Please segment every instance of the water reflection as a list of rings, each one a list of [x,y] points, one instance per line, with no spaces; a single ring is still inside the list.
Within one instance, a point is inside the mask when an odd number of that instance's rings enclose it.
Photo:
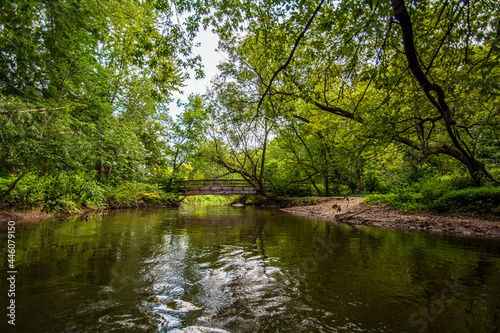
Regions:
[[[188,327],[209,327],[238,332],[492,332],[499,327],[500,297],[499,242],[432,236],[330,224],[269,209],[239,208],[216,206],[186,206],[179,209],[159,209],[119,212],[85,221],[79,218],[20,225],[17,231],[17,263],[19,288],[16,298],[18,306],[16,331],[81,332],[127,331],[148,332],[171,332]],[[0,252],[2,256],[2,291],[6,286],[6,246],[2,239]],[[2,321],[0,329],[10,328]]]

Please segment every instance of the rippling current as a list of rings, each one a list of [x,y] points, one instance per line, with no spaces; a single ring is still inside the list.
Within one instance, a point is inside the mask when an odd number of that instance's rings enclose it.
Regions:
[[[287,214],[274,209],[216,206],[183,206],[178,208],[119,211],[85,221],[82,217],[16,224],[16,326],[9,325],[3,310],[0,332],[487,332],[499,332],[500,321],[500,241],[459,238],[352,227]],[[1,293],[7,295],[7,240],[4,236],[0,240]],[[7,299],[2,296],[2,310],[8,306]],[[3,223],[1,233],[5,235],[7,225]]]

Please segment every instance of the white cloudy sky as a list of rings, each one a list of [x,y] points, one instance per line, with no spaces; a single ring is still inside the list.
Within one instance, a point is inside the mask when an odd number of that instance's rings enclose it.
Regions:
[[[201,80],[194,80],[194,73],[190,74],[192,78],[184,82],[186,86],[182,88],[183,94],[175,93],[173,97],[174,101],[169,105],[170,113],[173,117],[183,111],[182,109],[177,107],[176,103],[179,99],[184,102],[186,102],[189,95],[193,93],[197,93],[202,94],[206,92],[206,89],[209,84],[211,79],[218,74],[217,65],[224,59],[224,55],[216,51],[218,43],[218,36],[212,33],[210,29],[206,31],[200,31],[193,43],[200,43],[201,45],[194,50],[195,54],[199,54],[201,56],[204,66],[205,78]]]

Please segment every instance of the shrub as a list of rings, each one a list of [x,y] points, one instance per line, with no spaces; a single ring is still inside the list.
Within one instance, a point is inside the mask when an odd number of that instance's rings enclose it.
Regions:
[[[435,179],[423,182],[414,187],[403,187],[395,189],[393,193],[383,194],[371,194],[366,197],[365,204],[379,204],[384,203],[394,207],[402,212],[424,211],[445,212],[466,212],[484,216],[491,215],[500,215],[500,187],[496,187],[486,186],[477,188],[471,187],[464,187],[468,184],[462,180],[449,180],[439,181]]]
[[[112,207],[116,208],[125,207],[151,206],[164,205],[175,205],[178,201],[178,196],[175,194],[166,192],[154,185],[142,183],[131,182],[127,182],[116,186],[108,187],[104,194],[108,207]]]
[[[12,207],[15,206],[21,208],[32,208],[38,205],[42,202],[45,186],[46,178],[41,179],[33,173],[28,173],[17,183],[16,187],[12,190],[8,196],[4,198],[2,204]],[[0,193],[4,193],[8,189],[18,176],[13,175],[7,178],[0,178]]]
[[[172,193],[168,193],[160,189],[155,185],[133,182],[129,182],[118,185],[106,187],[95,180],[95,175],[83,172],[62,172],[57,175],[47,175],[40,177],[35,174],[28,174],[17,183],[17,185],[3,201],[2,205],[16,209],[38,208],[45,212],[66,213],[75,212],[84,208],[98,209],[108,207],[133,207],[142,206],[175,205],[178,201],[178,196]],[[6,191],[16,177],[0,178],[0,191]]]
[[[92,208],[100,208],[104,206],[105,202],[102,188],[93,178],[84,173],[71,173],[65,172],[53,177],[48,177],[44,187],[42,211],[49,212],[56,212],[63,213],[74,212],[81,208],[89,207]]]
[[[305,206],[316,205],[318,202],[318,198],[316,197],[302,197],[304,198],[299,198],[294,200],[291,202],[291,206]]]
[[[446,192],[431,203],[430,208],[435,211],[442,212],[448,212],[452,211],[461,212],[474,212],[483,215],[493,214],[494,215],[500,215],[500,187],[482,187],[478,188],[468,188]]]

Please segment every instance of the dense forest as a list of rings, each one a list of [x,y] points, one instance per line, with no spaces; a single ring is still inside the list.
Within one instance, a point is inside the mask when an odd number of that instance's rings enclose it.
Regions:
[[[44,1],[2,1],[0,26],[0,204],[2,209],[38,209],[51,212],[72,212],[86,207],[93,208],[177,203],[178,197],[171,185],[173,180],[238,178],[250,181],[264,197],[286,197],[295,184],[309,183],[312,196],[364,195],[373,203],[387,203],[401,210],[468,211],[500,215],[500,2],[495,0],[474,1],[344,0],[340,1],[220,0],[62,0]],[[219,48],[227,57],[219,66],[220,74],[211,82],[208,94],[190,96],[181,114],[171,115],[168,106],[175,91],[181,91],[189,73],[203,79],[202,58],[193,54],[193,39],[201,29],[210,29],[220,37]]]

